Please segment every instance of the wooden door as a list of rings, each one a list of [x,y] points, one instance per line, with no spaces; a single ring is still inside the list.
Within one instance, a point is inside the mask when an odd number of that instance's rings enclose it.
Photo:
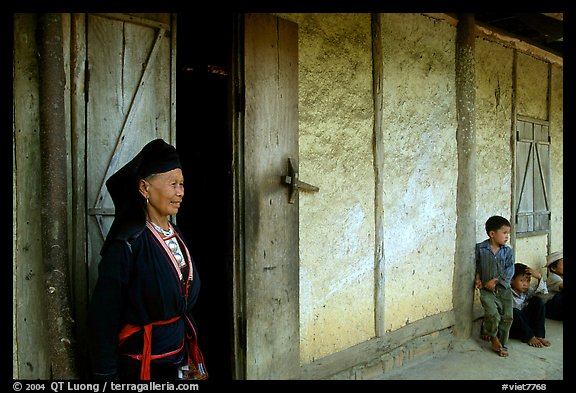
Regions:
[[[245,379],[286,379],[291,377],[299,365],[299,280],[298,199],[293,203],[289,203],[289,188],[282,184],[282,177],[288,174],[288,158],[292,159],[297,169],[298,155],[298,38],[297,24],[266,14],[246,14],[244,20],[244,85],[243,188],[243,199],[244,277],[245,371]]]
[[[114,217],[114,206],[104,182],[135,155],[147,143],[158,136],[172,143],[175,139],[173,129],[172,49],[170,34],[170,14],[150,14],[138,15],[116,14],[89,14],[86,19],[86,186],[86,193],[88,257],[88,291],[91,295],[97,276],[97,268],[100,258],[99,252]]]

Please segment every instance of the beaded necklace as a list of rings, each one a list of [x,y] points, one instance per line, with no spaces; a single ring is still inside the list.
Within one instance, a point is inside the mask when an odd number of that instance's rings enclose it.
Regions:
[[[169,223],[169,228],[167,231],[163,229],[163,228],[152,222],[151,222],[155,229],[165,237],[171,236],[173,233],[172,227]]]

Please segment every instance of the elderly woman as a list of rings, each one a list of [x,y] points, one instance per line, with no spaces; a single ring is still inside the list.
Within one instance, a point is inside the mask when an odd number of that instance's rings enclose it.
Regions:
[[[197,344],[195,324],[191,311],[197,299],[200,287],[200,280],[193,260],[178,227],[170,222],[169,218],[177,213],[184,196],[184,178],[176,149],[160,138],[150,142],[129,162],[109,178],[106,184],[115,206],[116,215],[102,248],[98,277],[89,308],[90,352],[94,377],[102,379],[145,380],[205,379],[207,375],[200,350]]]

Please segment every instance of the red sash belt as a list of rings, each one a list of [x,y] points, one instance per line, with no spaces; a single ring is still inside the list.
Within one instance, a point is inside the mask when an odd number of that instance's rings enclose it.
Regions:
[[[124,325],[119,334],[119,346],[123,343],[125,339],[142,329],[144,330],[143,345],[143,351],[141,355],[128,355],[142,361],[140,379],[142,380],[150,380],[150,364],[151,360],[168,356],[179,352],[183,347],[184,343],[182,345],[179,349],[171,352],[159,355],[151,355],[152,343],[152,330],[153,326],[173,323],[181,317],[179,315],[168,320],[162,321],[157,321],[143,326],[128,324]]]

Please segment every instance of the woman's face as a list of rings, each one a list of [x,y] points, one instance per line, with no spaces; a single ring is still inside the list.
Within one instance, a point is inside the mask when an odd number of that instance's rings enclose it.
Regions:
[[[151,216],[161,216],[166,217],[177,213],[183,199],[184,193],[184,180],[182,172],[180,168],[176,168],[167,172],[156,174],[151,176],[146,180],[144,180],[144,185],[147,195],[143,193],[144,197],[148,196],[148,202],[147,207],[148,211]]]

